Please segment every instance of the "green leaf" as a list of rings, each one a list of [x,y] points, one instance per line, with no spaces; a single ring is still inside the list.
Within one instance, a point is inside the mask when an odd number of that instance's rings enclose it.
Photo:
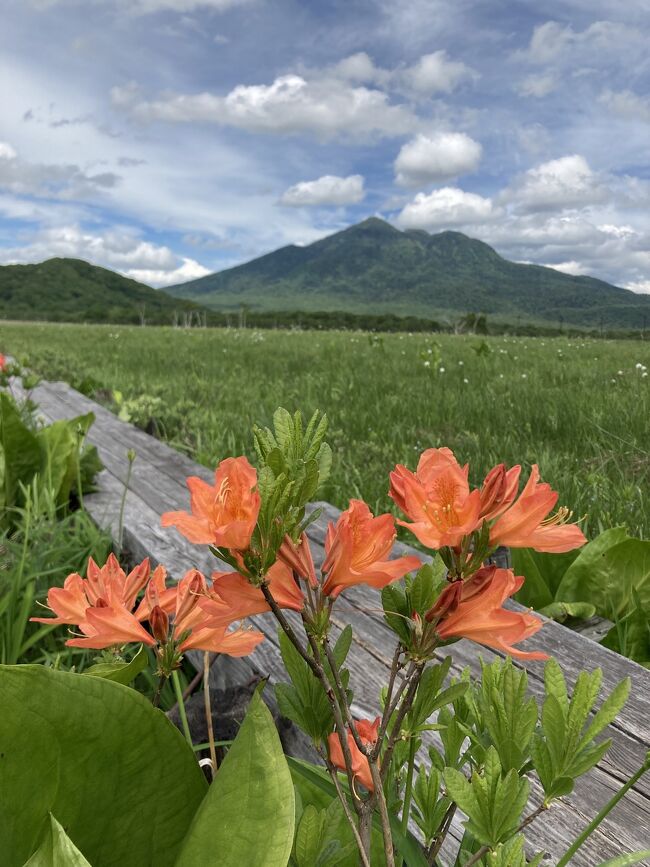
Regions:
[[[523,575],[526,579],[522,587],[515,596],[516,600],[523,605],[539,610],[555,601],[553,593],[539,566],[535,553],[532,549],[512,549],[511,553],[513,570],[518,575]]]
[[[70,839],[63,828],[51,813],[50,822],[45,834],[43,842],[26,863],[23,867],[91,867],[90,863],[83,855]]]
[[[325,811],[319,811],[313,805],[309,804],[305,808],[296,833],[295,846],[295,858],[299,867],[313,867],[321,849],[324,827]]]
[[[638,594],[646,611],[650,609],[650,541],[628,538],[624,528],[614,528],[604,532],[582,549],[578,557],[567,571],[558,590],[557,597],[566,601],[588,601],[595,606],[599,615],[614,620],[624,616],[634,607],[633,590]]]
[[[396,582],[385,586],[381,592],[381,596],[384,613],[384,617],[387,624],[397,635],[407,645],[411,638],[408,623],[411,613],[408,609],[407,597],[402,587]]]
[[[409,593],[411,602],[411,608],[423,617],[433,604],[438,594],[440,583],[436,578],[432,566],[428,564],[424,564],[418,571],[412,581]]]
[[[98,663],[84,670],[83,674],[97,677],[101,677],[125,685],[130,684],[137,676],[142,671],[147,667],[149,659],[148,654],[144,646],[142,644],[135,656],[128,662],[120,662]]]
[[[14,401],[6,393],[0,393],[0,514],[7,515],[7,511],[18,504],[19,482],[27,484],[39,470],[41,465],[41,451],[37,438],[24,423]]]
[[[633,607],[624,617],[617,621],[601,642],[604,646],[624,655],[646,667],[650,668],[650,621],[647,604],[645,608],[640,596],[634,589],[632,595]]]
[[[104,679],[28,665],[0,667],[0,693],[2,700],[0,719],[0,847],[3,863],[22,865],[38,845],[45,820],[51,812],[91,864],[113,867],[139,867],[144,864],[171,867],[193,816],[206,791],[206,783],[193,754],[177,729],[137,691]]]
[[[266,867],[286,867],[292,848],[295,817],[294,790],[289,770],[272,716],[257,691],[252,699],[245,719],[230,749],[197,813],[184,841],[174,867],[220,867],[224,865],[262,864]]]
[[[540,613],[550,618],[562,623],[570,617],[574,617],[580,619],[588,619],[594,616],[596,609],[594,605],[584,602],[554,602],[539,609]]]

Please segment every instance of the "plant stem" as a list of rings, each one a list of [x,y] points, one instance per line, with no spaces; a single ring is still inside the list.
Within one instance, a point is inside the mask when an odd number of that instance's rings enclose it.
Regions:
[[[410,677],[407,690],[403,698],[388,740],[388,744],[383,757],[382,766],[382,781],[385,781],[393,752],[401,730],[402,723],[406,715],[412,704],[417,689],[419,684],[423,669],[423,663],[416,663],[413,671]]]
[[[175,669],[172,673],[172,680],[178,703],[178,707],[184,733],[187,742],[191,749],[193,749],[193,744],[188,722],[178,673]]]
[[[650,768],[650,750],[646,755],[645,761],[637,771],[621,788],[600,811],[592,821],[583,831],[567,851],[557,863],[556,867],[565,867],[576,852],[628,791]]]
[[[301,656],[307,663],[316,677],[321,680],[319,669],[315,661],[306,651],[300,642],[293,629],[274,599],[267,584],[263,583],[259,586],[268,604],[283,630]]]
[[[412,794],[412,789],[415,759],[417,742],[415,734],[411,734],[409,745],[409,752],[407,768],[407,773],[402,811],[401,825],[403,833],[407,834]]]
[[[158,707],[160,701],[162,690],[167,679],[167,675],[161,673],[152,701],[153,707]]]
[[[386,801],[381,777],[377,763],[369,761],[369,766],[374,786],[374,792],[379,808],[386,861],[386,867],[394,867],[394,849]]]
[[[430,865],[435,864],[436,857],[443,845],[447,835],[457,808],[456,804],[452,803],[447,810],[439,831],[432,843],[427,853],[427,860]]]
[[[211,762],[212,768],[212,777],[214,778],[218,768],[215,744],[210,695],[209,677],[210,671],[210,652],[205,650],[203,659],[204,663],[203,681],[204,687],[204,698],[207,728]]]

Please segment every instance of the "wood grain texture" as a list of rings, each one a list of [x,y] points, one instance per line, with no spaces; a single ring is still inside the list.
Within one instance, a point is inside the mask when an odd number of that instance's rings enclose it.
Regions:
[[[122,420],[64,383],[42,383],[30,394],[46,420],[66,418],[92,411],[97,417],[87,439],[97,446],[105,468],[98,478],[98,490],[84,499],[92,518],[118,536],[120,509],[128,465],[127,450],[134,449],[137,455],[124,505],[123,545],[137,560],[148,555],[154,563],[163,562],[176,580],[192,566],[208,574],[216,568],[227,568],[211,555],[206,547],[192,546],[174,529],[162,530],[159,519],[163,511],[188,508],[189,499],[185,479],[192,474],[211,481],[214,473]],[[550,815],[530,826],[526,834],[533,847],[546,852],[544,864],[554,864],[582,828],[641,763],[650,745],[650,672],[557,623],[548,620],[539,634],[525,644],[557,657],[571,685],[581,670],[602,667],[604,689],[608,692],[623,676],[632,678],[632,697],[621,715],[606,733],[613,741],[611,750],[595,771],[578,782],[574,793],[553,807]],[[356,634],[348,662],[355,695],[353,711],[360,716],[373,716],[377,713],[379,691],[385,682],[394,646],[393,634],[384,623],[377,592],[363,585],[345,591],[334,609],[335,632],[350,621]],[[626,851],[648,847],[650,839],[650,775],[646,775],[617,807],[571,863],[590,867]],[[280,657],[275,623],[269,614],[252,619],[267,638],[248,659],[214,664],[214,683],[221,685],[230,677],[265,676],[272,682],[286,679]],[[457,674],[467,666],[475,673],[479,671],[479,654],[487,663],[499,655],[462,640],[444,650],[453,657],[452,674]],[[324,512],[308,530],[315,561],[321,563],[326,525],[341,513],[328,503],[318,503]],[[523,666],[528,673],[530,692],[539,698],[543,693],[543,663],[527,662]],[[463,832],[459,818],[453,824],[447,855]],[[412,552],[425,559],[421,553],[399,543],[395,547],[395,557]],[[533,784],[533,799],[539,798],[539,787]],[[20,382],[15,382],[13,391],[20,393]]]

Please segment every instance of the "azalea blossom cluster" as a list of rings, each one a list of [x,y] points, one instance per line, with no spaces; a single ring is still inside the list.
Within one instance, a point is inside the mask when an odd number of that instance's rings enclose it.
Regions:
[[[0,374],[4,373],[8,370],[9,366],[8,360],[4,354],[0,353]]]
[[[189,477],[190,511],[167,512],[162,518],[163,527],[176,527],[191,543],[209,546],[233,571],[214,571],[209,579],[193,568],[175,586],[167,587],[164,566],[151,571],[147,559],[126,575],[113,555],[101,569],[90,559],[86,577],[69,575],[63,588],[52,588],[47,601],[56,618],[34,618],[40,622],[70,624],[81,632],[66,643],[71,646],[104,649],[135,641],[156,649],[161,673],[167,676],[187,650],[196,649],[238,656],[250,653],[263,639],[262,633],[242,625],[245,618],[271,611],[305,659],[322,680],[324,669],[313,661],[319,646],[326,646],[332,608],[345,589],[361,583],[380,590],[423,567],[423,558],[414,554],[392,558],[397,523],[390,513],[374,516],[366,503],[355,498],[326,532],[324,561],[317,575],[306,531],[300,526],[286,533],[272,550],[260,530],[262,501],[258,473],[244,456],[222,461],[211,484],[197,477]],[[399,464],[390,475],[390,495],[407,520],[396,521],[413,533],[422,545],[438,553],[446,566],[446,577],[427,611],[402,614],[407,623],[408,639],[401,633],[397,650],[415,665],[417,677],[437,647],[464,638],[520,658],[544,659],[546,654],[514,647],[540,630],[543,622],[528,612],[506,609],[503,604],[521,588],[524,578],[488,562],[498,546],[527,547],[546,552],[564,552],[583,545],[585,537],[566,509],[553,512],[559,498],[534,467],[519,494],[521,467],[495,466],[479,488],[470,488],[468,465],[461,466],[448,448],[432,448],[422,453],[415,473]],[[344,770],[371,794],[376,791],[381,748],[390,713],[374,720],[352,720],[348,713],[344,728],[341,715],[327,741],[329,764]],[[282,611],[299,612],[313,649],[302,649]]]
[[[128,643],[139,643],[157,649],[160,672],[168,675],[179,664],[182,654],[192,649],[210,651],[236,656],[248,655],[264,637],[260,632],[240,627],[232,630],[228,628],[239,616],[234,613],[225,618],[223,604],[215,603],[216,612],[210,611],[207,579],[196,569],[191,570],[173,587],[166,587],[167,570],[161,564],[151,572],[149,560],[145,559],[127,574],[112,553],[101,569],[90,557],[85,578],[75,572],[67,577],[62,588],[51,588],[48,593],[48,606],[56,617],[36,617],[31,620],[49,625],[66,624],[78,628],[80,634],[67,640],[67,646],[92,649],[119,648]]]

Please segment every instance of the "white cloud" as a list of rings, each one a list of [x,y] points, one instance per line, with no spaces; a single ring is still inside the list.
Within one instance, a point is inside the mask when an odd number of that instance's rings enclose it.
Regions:
[[[642,280],[629,283],[625,287],[638,294],[650,294],[650,280]]]
[[[77,225],[68,225],[40,230],[29,245],[16,248],[0,248],[0,259],[5,263],[38,262],[54,257],[66,257],[83,259],[97,265],[109,268],[139,281],[158,286],[164,286],[206,275],[211,272],[193,259],[177,256],[169,247],[142,240],[137,234],[131,231],[114,229],[101,233],[89,231]]]
[[[537,210],[578,207],[605,200],[608,191],[599,177],[591,169],[583,156],[575,154],[546,162],[529,170],[503,194],[504,201],[511,201],[524,210]]]
[[[524,96],[531,96],[537,98],[543,98],[555,90],[557,86],[557,79],[554,73],[545,73],[543,74],[532,74],[525,77],[517,87],[518,92]]]
[[[15,159],[17,155],[15,150],[12,146],[5,142],[0,142],[0,160],[11,160]]]
[[[614,113],[624,118],[636,121],[643,121],[650,122],[650,99],[638,95],[629,90],[617,91],[613,91],[609,89],[605,89],[599,96],[599,102],[605,106]]]
[[[48,164],[31,162],[21,159],[13,148],[5,143],[0,143],[0,190],[19,195],[30,195],[55,199],[81,199],[113,188],[120,182],[120,176],[111,171],[89,172],[74,164]]]
[[[436,93],[451,93],[463,82],[477,77],[476,72],[462,62],[450,60],[445,50],[439,50],[432,53],[424,55],[411,67],[403,72],[403,77],[410,85],[412,89],[421,94],[432,95]]]
[[[596,58],[600,60],[605,56],[625,63],[630,55],[625,52],[647,51],[647,38],[640,28],[606,20],[592,22],[584,31],[576,31],[569,25],[563,25],[556,21],[548,21],[534,29],[528,49],[523,52],[519,52],[519,56],[539,65],[568,61],[574,66],[585,61],[592,64]]]
[[[353,175],[346,177],[341,177],[330,175],[325,175],[315,180],[300,182],[287,189],[279,201],[282,205],[295,207],[325,205],[335,205],[339,206],[358,203],[363,200],[365,194],[364,187],[364,178],[360,175]]]
[[[350,137],[361,135],[400,136],[419,125],[418,119],[408,107],[391,104],[386,93],[376,89],[348,86],[333,78],[316,81],[308,81],[300,75],[291,74],[276,78],[270,85],[238,85],[224,97],[208,92],[192,95],[178,95],[136,104],[133,109],[135,115],[144,120],[159,120],[171,122],[204,122],[236,127],[258,133],[296,134],[303,133],[326,139],[339,135]]]
[[[566,274],[574,276],[586,275],[588,272],[583,264],[574,260],[551,264],[545,262],[545,267],[549,267]]]
[[[144,283],[159,287],[169,286],[195,279],[208,275],[211,271],[194,260],[184,257],[181,264],[172,270],[140,269],[130,269],[124,272],[127,276]]]
[[[475,170],[480,162],[482,146],[464,133],[440,133],[432,136],[420,134],[401,148],[394,165],[397,183],[404,186],[417,186],[450,179]]]
[[[497,214],[490,199],[452,187],[444,187],[428,194],[418,193],[413,200],[403,208],[395,221],[403,229],[421,229],[430,230],[453,226],[481,223],[494,218]]]

